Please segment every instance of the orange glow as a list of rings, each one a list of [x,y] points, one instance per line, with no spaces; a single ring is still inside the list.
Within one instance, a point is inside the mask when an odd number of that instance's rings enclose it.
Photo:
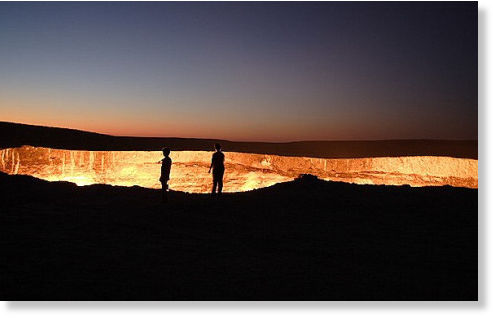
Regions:
[[[310,173],[322,179],[361,184],[409,185],[414,186],[438,186],[447,185],[472,188],[478,188],[478,161],[473,159],[462,159],[447,157],[424,156],[410,157],[392,157],[345,159],[327,159],[226,152],[226,170],[224,185],[224,192],[240,192],[270,186],[277,183],[292,180],[300,174]],[[6,173],[29,175],[49,181],[70,181],[78,185],[105,184],[124,186],[136,185],[151,188],[160,188],[159,178],[161,153],[157,151],[88,151],[66,150],[25,146],[18,148],[0,149],[0,170]],[[209,192],[211,185],[211,175],[207,173],[212,152],[202,151],[175,151],[170,154],[173,161],[170,184],[171,190],[199,193]]]

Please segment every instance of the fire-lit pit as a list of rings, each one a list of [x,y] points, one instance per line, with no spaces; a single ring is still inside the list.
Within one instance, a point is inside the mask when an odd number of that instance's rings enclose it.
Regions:
[[[281,182],[292,180],[301,174],[312,174],[322,179],[362,184],[408,185],[415,186],[436,186],[449,185],[459,187],[478,188],[478,161],[473,159],[463,159],[447,157],[425,156],[365,158],[349,159],[327,159],[230,152],[226,152],[226,170],[224,186],[224,192],[241,192],[269,186]],[[125,186],[135,185],[152,188],[159,188],[160,160],[162,156],[159,151],[90,151],[68,150],[24,146],[19,148],[0,149],[0,171],[12,174],[24,174],[50,181],[69,181],[81,185],[94,184],[98,183]],[[211,176],[207,173],[212,152],[200,151],[172,151],[173,166],[171,173],[170,188],[174,190],[199,193],[208,192],[211,186]]]

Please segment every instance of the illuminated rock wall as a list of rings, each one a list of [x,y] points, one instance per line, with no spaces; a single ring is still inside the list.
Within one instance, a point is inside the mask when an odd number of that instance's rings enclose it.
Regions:
[[[461,159],[446,157],[420,156],[414,157],[393,157],[346,159],[326,159],[226,152],[226,172],[224,180],[224,192],[245,191],[268,186],[281,182],[292,180],[300,174],[309,173],[317,176],[322,179],[363,184],[376,184],[397,185],[408,184],[412,186],[434,186],[447,185],[474,188],[478,187],[478,161],[473,159]],[[85,151],[63,150],[25,146],[20,148],[0,149],[0,170],[10,174],[24,174],[50,181],[69,181],[81,185],[98,183],[127,186],[135,185],[152,188],[159,188],[160,162],[162,155],[159,151]],[[171,153],[173,164],[171,172],[170,189],[189,192],[209,192],[211,185],[211,176],[207,173],[212,152],[198,151],[176,151]]]

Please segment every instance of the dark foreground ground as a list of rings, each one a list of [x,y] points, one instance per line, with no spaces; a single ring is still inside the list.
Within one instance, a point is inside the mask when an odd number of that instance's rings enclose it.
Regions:
[[[248,193],[228,194],[217,200],[205,195],[194,195],[172,192],[169,205],[159,206],[159,192],[138,187],[128,188],[97,185],[81,187],[68,183],[51,183],[24,176],[9,176],[0,173],[0,299],[7,300],[477,300],[477,190],[446,187],[438,188],[420,188],[353,185],[319,181],[295,181]]]

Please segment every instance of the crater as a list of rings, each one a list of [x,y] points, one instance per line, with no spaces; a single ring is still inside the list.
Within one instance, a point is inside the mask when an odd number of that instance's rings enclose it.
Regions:
[[[334,159],[283,156],[249,153],[225,152],[226,159],[225,163],[226,171],[224,178],[224,192],[241,192],[270,186],[282,182],[293,180],[301,174],[311,174],[321,179],[359,184],[427,186],[442,186],[447,185],[457,187],[478,188],[478,160],[440,156],[412,156]],[[124,186],[138,186],[150,188],[159,188],[160,162],[163,154],[159,151],[93,151],[56,149],[40,147],[23,146],[16,148],[0,149],[0,170],[5,173],[27,175],[50,181],[69,181],[81,186],[92,184],[104,184]],[[212,152],[204,151],[172,151],[170,156],[173,161],[169,185],[172,190],[194,193],[210,192],[212,177],[208,172]]]

